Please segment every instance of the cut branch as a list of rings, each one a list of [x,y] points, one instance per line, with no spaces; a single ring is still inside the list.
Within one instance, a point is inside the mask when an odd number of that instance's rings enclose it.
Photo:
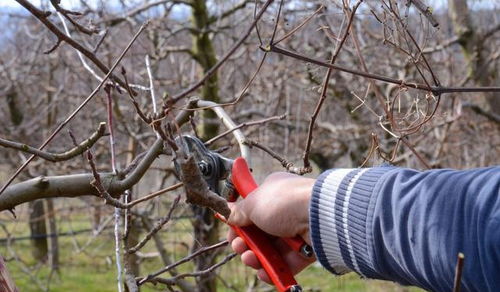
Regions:
[[[208,185],[204,179],[195,160],[194,156],[188,154],[188,158],[178,157],[177,161],[180,167],[181,178],[184,183],[184,187],[186,192],[186,202],[200,206],[207,207],[219,213],[225,217],[228,218],[231,212],[225,199],[210,190]]]

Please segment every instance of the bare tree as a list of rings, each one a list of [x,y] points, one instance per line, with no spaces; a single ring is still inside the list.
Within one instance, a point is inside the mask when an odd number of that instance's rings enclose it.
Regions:
[[[5,49],[0,48],[0,96],[5,104],[0,110],[1,163],[9,166],[0,194],[0,210],[23,215],[25,203],[46,205],[45,213],[31,215],[49,229],[38,233],[58,235],[57,217],[80,201],[88,210],[94,233],[85,244],[73,243],[79,252],[84,252],[92,240],[114,223],[113,238],[118,290],[138,291],[142,285],[163,285],[172,291],[174,286],[183,291],[216,291],[218,285],[229,285],[216,274],[218,268],[228,263],[235,255],[221,250],[226,244],[213,212],[225,212],[224,205],[193,204],[183,209],[184,199],[195,193],[206,201],[209,196],[194,169],[188,176],[176,172],[171,163],[175,160],[193,170],[192,162],[175,141],[180,134],[198,135],[207,145],[232,157],[239,155],[232,132],[241,130],[245,135],[244,144],[252,148],[256,156],[253,168],[263,175],[277,165],[288,171],[302,175],[336,166],[367,166],[385,162],[417,168],[449,167],[464,168],[498,163],[500,148],[498,101],[498,23],[483,23],[480,16],[494,16],[499,7],[468,10],[467,2],[450,0],[448,13],[431,9],[422,1],[291,1],[229,1],[163,0],[134,3],[99,4],[83,1],[73,10],[63,1],[50,1],[39,7],[26,0],[17,0],[23,10],[9,11]],[[174,258],[162,232],[182,214],[188,216],[192,224],[192,239],[180,260]],[[146,246],[154,246],[164,268],[152,271],[140,268]],[[58,240],[51,236],[47,250],[52,271],[64,271],[58,255]],[[223,109],[237,124],[227,131],[213,109]],[[50,279],[41,282],[26,269],[33,282],[45,290],[50,290]],[[192,272],[180,272],[179,265],[193,263]],[[11,247],[11,257],[22,262]]]

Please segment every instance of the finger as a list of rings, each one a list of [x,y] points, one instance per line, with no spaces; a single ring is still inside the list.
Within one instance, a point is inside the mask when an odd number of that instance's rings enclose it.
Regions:
[[[255,269],[261,269],[262,267],[256,256],[254,252],[250,250],[246,250],[248,251],[243,252],[241,256],[241,259],[244,264],[251,267]]]
[[[231,246],[234,251],[239,254],[243,254],[244,252],[248,250],[248,248],[243,239],[239,237],[237,237],[231,242]]]
[[[269,277],[265,271],[264,269],[259,269],[257,272],[257,276],[260,280],[272,285],[273,285],[273,284]]]
[[[228,205],[231,210],[230,216],[229,217],[227,221],[230,225],[242,226],[246,226],[252,224],[246,212],[245,200],[242,200],[236,203],[228,203]]]
[[[311,264],[316,261],[315,257],[311,258],[307,258],[297,252],[292,250],[283,240],[279,239],[274,242],[274,243],[277,248],[280,252],[283,258],[290,268],[291,272],[295,275]]]
[[[232,228],[229,228],[227,233],[226,237],[229,243],[231,243],[237,236],[237,235]]]

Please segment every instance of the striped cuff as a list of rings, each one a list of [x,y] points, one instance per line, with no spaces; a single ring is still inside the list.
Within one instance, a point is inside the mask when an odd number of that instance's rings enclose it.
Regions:
[[[373,191],[382,174],[394,168],[390,167],[378,167],[376,168],[354,169],[334,169],[327,171],[320,175],[314,186],[310,206],[310,229],[313,247],[318,260],[326,269],[335,274],[340,275],[354,270],[363,277],[375,277],[373,267],[370,246],[374,246],[369,242],[372,237],[369,231],[376,195]]]

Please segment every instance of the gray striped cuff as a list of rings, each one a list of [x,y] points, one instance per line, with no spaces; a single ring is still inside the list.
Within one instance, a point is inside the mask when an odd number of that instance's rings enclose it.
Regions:
[[[310,230],[314,250],[319,261],[326,269],[335,274],[339,275],[354,271],[364,277],[374,277],[371,259],[372,252],[368,247],[373,245],[366,241],[372,237],[367,233],[370,229],[367,223],[375,202],[373,190],[380,177],[393,167],[376,167],[378,168],[354,169],[334,169],[324,172],[317,180],[313,189],[310,207]]]

